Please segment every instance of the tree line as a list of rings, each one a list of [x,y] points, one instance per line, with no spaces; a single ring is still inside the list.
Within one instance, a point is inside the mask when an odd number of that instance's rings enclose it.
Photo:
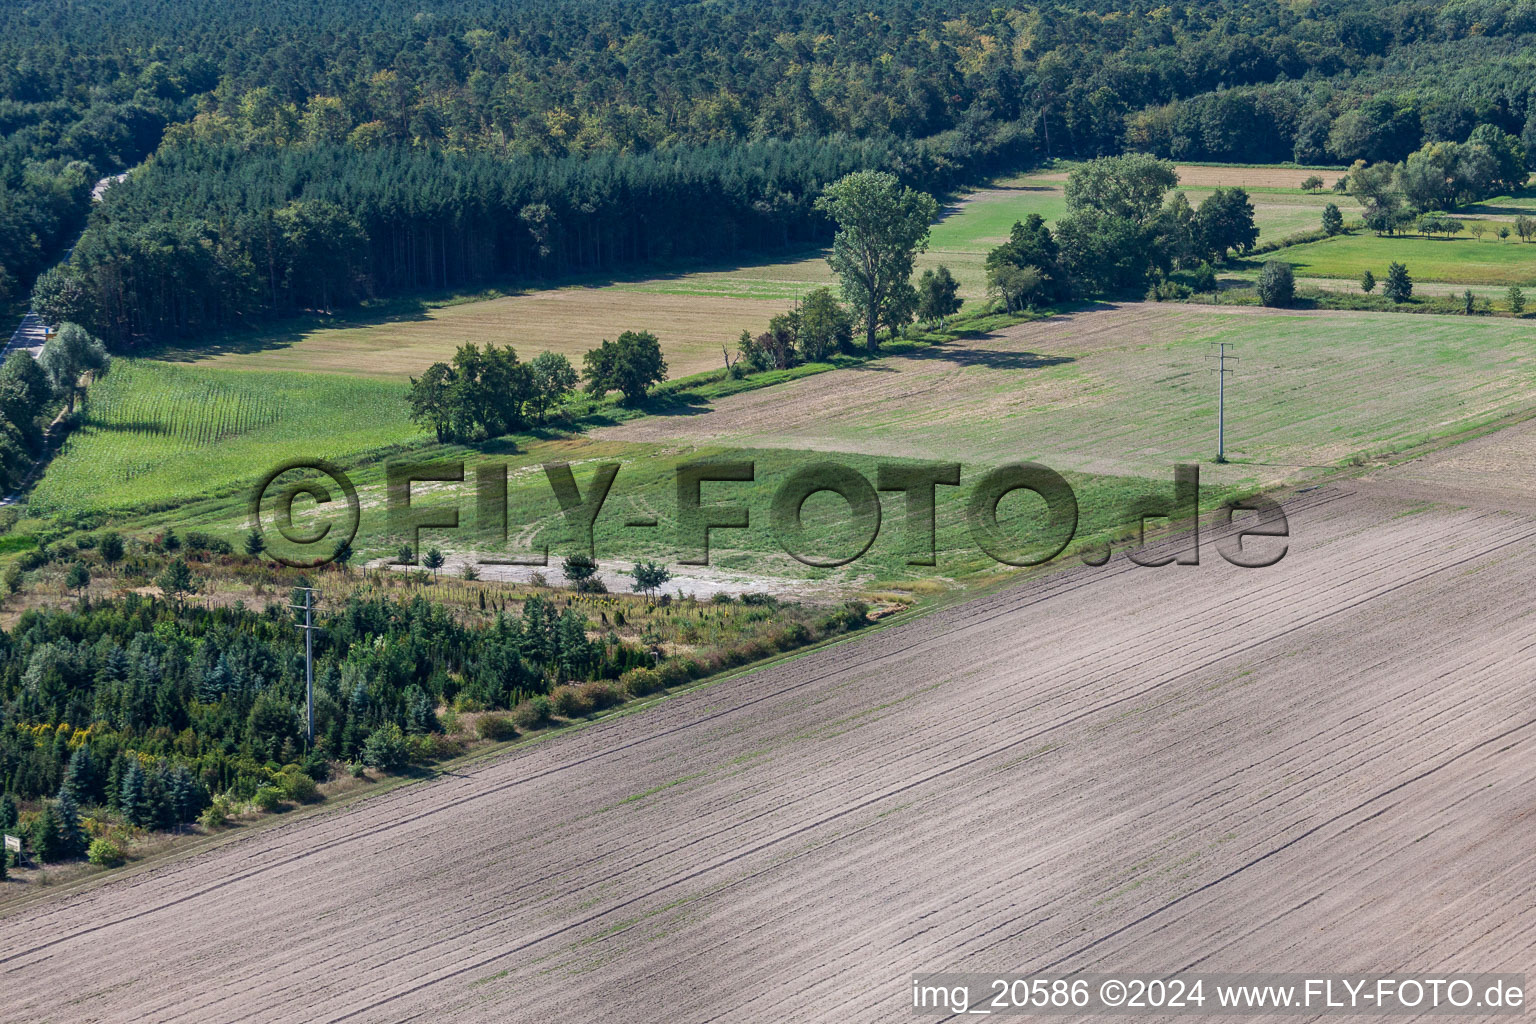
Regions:
[[[854,170],[889,170],[914,189],[938,193],[981,175],[1043,158],[1143,152],[1178,159],[1402,162],[1427,144],[1464,144],[1481,123],[1528,143],[1536,138],[1527,16],[1490,0],[1450,7],[1414,0],[1378,8],[1233,0],[1141,8],[1047,4],[1024,10],[931,0],[730,1],[708,7],[592,0],[575,7],[539,0],[510,11],[487,0],[423,10],[399,0],[317,7],[291,0],[249,8],[188,8],[184,0],[80,0],[68,18],[0,11],[1,51],[17,58],[1,75],[0,123],[11,123],[29,161],[86,160],[94,173],[138,157],[165,134],[157,155],[97,211],[72,266],[38,291],[39,303],[121,345],[146,336],[164,340],[419,289],[457,288],[499,278],[594,274],[677,259],[728,257],[830,239],[830,221],[813,206],[821,187]],[[74,227],[0,206],[0,257],[21,290]],[[86,202],[72,184],[62,209],[79,223]],[[5,254],[37,236],[32,258]],[[46,189],[16,207],[44,210]],[[29,164],[4,180],[36,180]]]
[[[814,204],[824,185],[862,167],[899,167],[909,179],[934,190],[950,187],[969,174],[1017,161],[1006,131],[963,165],[925,143],[826,139],[572,158],[529,157],[509,163],[494,156],[405,149],[361,150],[341,145],[247,151],[237,146],[200,143],[170,148],[105,195],[69,262],[40,278],[33,303],[52,320],[80,322],[119,347],[145,337],[171,339],[310,309],[334,309],[373,297],[426,288],[449,289],[499,279],[606,273],[631,266],[682,259],[722,258],[825,241],[831,226]]]

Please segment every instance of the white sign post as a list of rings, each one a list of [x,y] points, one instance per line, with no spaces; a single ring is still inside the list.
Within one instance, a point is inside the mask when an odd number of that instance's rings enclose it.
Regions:
[[[22,842],[18,837],[7,834],[4,837],[5,850],[20,854],[22,847]]]

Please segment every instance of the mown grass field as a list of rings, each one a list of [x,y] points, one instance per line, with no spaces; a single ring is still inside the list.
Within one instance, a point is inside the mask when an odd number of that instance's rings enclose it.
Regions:
[[[1270,483],[1464,429],[1531,404],[1536,390],[1536,351],[1526,322],[1504,319],[1135,303],[1063,315],[853,368],[722,399],[706,415],[638,420],[597,432],[599,437],[660,443],[667,439],[996,463],[1031,458],[1060,469],[1115,476],[1169,477],[1174,462],[1213,462],[1216,452],[1217,342],[1231,343],[1238,359],[1227,382],[1227,453],[1232,465],[1205,467],[1209,478]]]
[[[564,353],[578,365],[585,351],[627,329],[650,329],[660,337],[674,378],[721,367],[722,345],[733,353],[741,330],[763,330],[767,320],[813,288],[836,283],[822,253],[810,252],[760,264],[614,281],[603,286],[558,288],[468,302],[457,302],[396,310],[370,322],[362,315],[339,325],[286,326],[194,349],[165,351],[163,359],[231,369],[293,370],[402,379],[451,354],[460,343],[512,344],[525,359],[547,349]],[[962,297],[974,303],[986,297],[985,253],[1006,239],[1013,223],[1037,212],[1051,222],[1065,213],[1062,187],[1066,170],[999,182],[950,204],[933,228],[928,251],[918,258],[917,271],[946,264],[960,281]],[[1348,197],[1301,192],[1299,182],[1310,170],[1179,166],[1190,202],[1196,206],[1218,184],[1250,187],[1262,240],[1317,228],[1325,204],[1337,202],[1349,218],[1357,209]]]
[[[1312,243],[1290,247],[1264,257],[1292,263],[1298,276],[1357,280],[1367,268],[1380,280],[1384,280],[1389,262],[1403,262],[1415,282],[1451,284],[1517,285],[1526,286],[1536,284],[1536,244],[1523,243],[1514,237],[1501,242],[1491,231],[1481,240],[1463,234],[1453,238],[1413,236],[1380,237],[1369,231],[1359,231]]]
[[[462,527],[423,535],[451,553],[490,549],[475,529],[474,465],[492,460],[509,466],[511,550],[564,544],[564,524],[540,465],[571,461],[584,489],[597,461],[616,461],[623,467],[596,530],[600,556],[627,561],[649,557],[675,564],[681,553],[674,518],[677,463],[730,456],[758,464],[752,484],[706,484],[705,501],[738,500],[752,509],[752,529],[716,533],[713,565],[731,573],[868,586],[932,575],[964,581],[998,572],[963,528],[961,489],[940,488],[940,567],[911,569],[905,565],[903,498],[887,494],[879,540],[859,562],[834,570],[807,567],[785,555],[769,527],[768,508],[779,483],[796,467],[828,459],[849,464],[873,481],[876,462],[914,459],[962,462],[965,482],[1002,463],[1030,458],[1065,473],[1078,490],[1083,537],[1113,533],[1126,522],[1136,497],[1169,494],[1174,463],[1200,462],[1208,505],[1225,494],[1308,477],[1354,460],[1481,424],[1526,406],[1536,384],[1536,358],[1523,323],[1510,320],[1136,304],[1086,310],[889,356],[881,360],[633,419],[570,439],[509,438],[478,447],[433,445],[398,414],[392,433],[369,426],[361,409],[399,407],[398,386],[330,376],[195,370],[147,362],[120,364],[93,399],[91,426],[71,441],[40,487],[38,501],[71,511],[122,510],[131,530],[200,529],[237,540],[247,527],[248,489],[261,472],[287,457],[317,454],[345,463],[360,489],[364,515],[356,549],[362,559],[391,555],[401,540],[388,527],[380,447],[410,444],[410,458],[465,460],[464,484],[418,484],[413,493],[421,505],[453,499]],[[820,494],[806,505],[809,535],[818,554],[855,548],[842,499]],[[1240,361],[1227,387],[1227,466],[1214,466],[1216,399],[1212,343],[1233,342]],[[247,393],[279,388],[298,415],[275,422]],[[1039,526],[1037,503],[1016,496],[1005,510],[1025,530]],[[623,525],[643,515],[659,517],[655,529]],[[299,521],[316,511],[301,500]]]

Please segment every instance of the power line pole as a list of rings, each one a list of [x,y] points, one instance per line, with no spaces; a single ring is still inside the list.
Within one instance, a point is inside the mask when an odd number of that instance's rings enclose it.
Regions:
[[[295,604],[290,606],[297,610],[301,608],[304,612],[304,623],[297,627],[305,633],[306,702],[307,710],[307,732],[309,748],[313,750],[314,740],[313,676],[313,651],[312,638],[315,627],[312,618],[313,604],[317,591],[309,587],[296,587],[295,590],[304,591],[304,602],[302,606]]]
[[[1225,463],[1224,444],[1224,388],[1226,375],[1234,371],[1227,369],[1227,362],[1229,358],[1234,362],[1238,361],[1236,356],[1228,356],[1228,350],[1232,343],[1221,342],[1215,343],[1218,347],[1218,452],[1216,463]]]

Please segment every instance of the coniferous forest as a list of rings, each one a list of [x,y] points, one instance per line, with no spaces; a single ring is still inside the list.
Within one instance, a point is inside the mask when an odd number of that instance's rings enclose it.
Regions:
[[[190,6],[182,0],[85,0],[65,8],[23,3],[1,11],[0,286],[19,297],[90,217],[72,263],[39,284],[42,299],[121,346],[406,291],[616,270],[691,258],[728,258],[829,239],[831,225],[811,208],[816,190],[852,168],[883,168],[930,192],[1043,159],[1139,151],[1176,159],[1308,163],[1399,160],[1429,140],[1463,141],[1481,123],[1536,142],[1529,5],[1499,2],[1281,5],[1245,0],[1169,5],[1107,3],[1021,7],[900,0],[813,2],[405,4],[399,2]],[[90,213],[89,183],[154,155]]]

